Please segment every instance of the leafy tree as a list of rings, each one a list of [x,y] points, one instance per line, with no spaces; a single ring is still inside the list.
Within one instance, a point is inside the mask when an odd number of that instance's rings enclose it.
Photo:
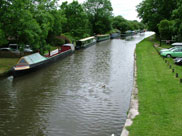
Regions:
[[[93,32],[92,33],[100,34],[105,33],[111,30],[112,29],[111,22],[112,12],[112,8],[110,0],[87,0],[84,4],[85,9],[87,13],[91,24],[92,30]]]
[[[48,33],[47,40],[46,39],[47,43],[48,43],[54,46],[59,46],[63,44],[64,44],[64,42],[60,42],[58,41],[60,40],[55,37],[60,36],[63,31],[63,24],[66,24],[67,20],[64,13],[62,12],[64,11],[53,9],[55,10],[50,11],[50,13],[54,19],[54,22],[52,27],[49,31]]]
[[[37,41],[35,40],[39,40],[40,29],[35,19],[33,19],[33,15],[32,14],[27,7],[27,3],[28,1],[14,0],[14,1],[9,0],[4,3],[5,11],[7,12],[4,12],[0,11],[2,14],[1,18],[2,22],[2,28],[5,34],[7,40],[12,40],[16,43],[18,43],[22,45],[23,46],[26,44],[33,44]],[[3,7],[2,8],[3,10]]]
[[[170,20],[172,13],[172,12],[176,7],[176,0],[145,0],[142,2],[137,6],[138,16],[142,19],[143,23],[147,24],[148,28],[153,31],[157,33],[159,32],[158,29],[157,24],[159,24],[161,20],[168,19],[166,20]]]
[[[119,29],[122,33],[123,33],[128,30],[133,30],[144,29],[144,24],[139,22],[135,20],[133,21],[129,21],[125,19],[121,16],[117,16],[113,18],[113,28]]]
[[[112,23],[113,28],[117,29],[121,31],[121,33],[123,33],[129,29],[127,28],[128,26],[127,20],[125,19],[121,16],[117,16],[113,18]]]
[[[173,11],[172,15],[174,23],[173,28],[173,34],[176,39],[174,40],[181,41],[182,41],[182,13],[181,15],[182,11],[182,3],[181,5],[182,1],[182,0],[177,0],[177,8],[174,10]]]
[[[171,40],[172,34],[172,22],[169,21],[165,19],[165,20],[160,21],[160,23],[158,24],[159,34],[160,32],[160,37],[165,40]]]
[[[5,45],[3,44],[7,44],[7,40],[5,38],[5,34],[3,30],[1,28],[0,30],[0,46]]]
[[[63,23],[63,33],[66,33],[72,36],[73,38],[74,36],[76,40],[87,36],[90,34],[89,25],[89,21],[87,15],[84,10],[81,4],[78,3],[78,1],[73,1],[72,3],[68,4],[67,2],[63,2],[61,6],[61,9],[65,15],[67,20],[67,22]]]

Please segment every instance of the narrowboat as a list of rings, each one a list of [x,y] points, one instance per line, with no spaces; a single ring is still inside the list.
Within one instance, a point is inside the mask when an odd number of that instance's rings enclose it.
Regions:
[[[111,33],[110,36],[111,40],[112,39],[120,37],[121,33],[120,35],[120,32],[115,32],[117,33]]]
[[[15,77],[17,77],[25,74],[36,70],[42,67],[58,60],[59,59],[63,58],[73,53],[74,51],[74,45],[72,44],[65,44],[59,49],[57,49],[52,51],[48,54],[44,56],[43,56],[39,53],[35,53],[27,56],[21,57],[17,64],[12,68],[12,75]]]
[[[83,39],[80,39],[80,40],[76,42],[76,46],[75,49],[79,49],[88,47],[95,44],[96,43],[96,39],[93,35],[92,37],[88,37]]]
[[[96,35],[97,42],[98,42],[104,41],[110,39],[110,35],[108,34],[104,34],[106,35]]]

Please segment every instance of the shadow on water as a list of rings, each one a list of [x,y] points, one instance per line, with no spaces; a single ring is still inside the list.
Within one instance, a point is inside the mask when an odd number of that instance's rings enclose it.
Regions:
[[[133,69],[134,51],[136,43],[137,43],[145,37],[151,35],[149,33],[143,36],[139,35],[134,36],[132,40],[128,41],[120,39],[108,40],[97,44],[84,50],[80,50],[71,56],[67,57],[66,58],[40,70],[24,76],[17,78],[10,77],[0,80],[0,135],[48,135],[55,136],[59,135],[70,136],[74,135],[75,136],[104,136],[113,134],[120,135],[123,126],[125,122],[127,110],[128,110],[133,81]]]

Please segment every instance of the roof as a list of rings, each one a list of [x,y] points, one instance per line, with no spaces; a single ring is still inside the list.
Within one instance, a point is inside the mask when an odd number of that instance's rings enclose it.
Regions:
[[[99,34],[96,36],[109,36],[109,34],[105,34],[103,35]]]
[[[172,46],[182,46],[182,42],[180,43],[181,42],[177,43],[173,43]]]
[[[80,41],[84,41],[89,40],[95,38],[93,35],[92,37],[88,37],[83,39],[78,40]]]
[[[29,64],[33,64],[46,60],[46,58],[42,56],[38,53],[35,53],[27,56],[25,56],[20,59],[25,59],[25,61]]]

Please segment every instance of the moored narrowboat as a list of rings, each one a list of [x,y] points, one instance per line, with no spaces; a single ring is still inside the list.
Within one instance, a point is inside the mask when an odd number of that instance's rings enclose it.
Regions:
[[[74,45],[72,44],[63,44],[65,45],[61,46],[61,49],[57,49],[52,51],[48,54],[44,56],[40,55],[40,53],[35,53],[27,56],[21,57],[17,64],[12,68],[12,75],[15,77],[20,76],[25,74],[36,70],[42,67],[58,60],[59,59],[63,58],[73,53],[74,51]]]
[[[104,34],[106,35],[96,35],[97,42],[106,41],[104,40],[109,40],[110,39],[110,35],[108,34]]]
[[[88,47],[95,44],[96,43],[96,39],[93,35],[92,37],[88,37],[83,39],[80,39],[80,40],[76,42],[76,46],[75,49],[79,49]]]
[[[111,33],[110,35],[111,40],[112,39],[120,37],[121,33],[119,32],[115,32],[117,33]]]

